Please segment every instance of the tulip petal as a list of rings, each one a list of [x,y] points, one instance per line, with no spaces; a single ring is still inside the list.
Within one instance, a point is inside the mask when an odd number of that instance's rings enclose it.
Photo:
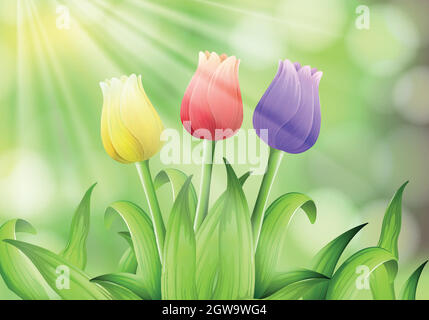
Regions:
[[[124,84],[123,87],[120,103],[120,115],[123,123],[129,131],[138,142],[143,152],[143,159],[149,159],[160,150],[161,146],[160,136],[163,129],[162,123],[157,113],[148,98],[145,92],[141,81],[141,77],[137,78],[136,74],[132,74]]]
[[[301,98],[298,110],[292,118],[281,126],[278,131],[274,133],[274,139],[277,148],[284,150],[290,153],[297,153],[304,144],[313,126],[314,103],[313,82],[311,76],[311,68],[307,66],[299,69],[298,76],[301,89]]]
[[[111,80],[110,92],[110,98],[106,108],[107,126],[112,144],[115,150],[120,157],[127,160],[129,162],[137,162],[142,160],[144,156],[143,150],[137,140],[127,128],[121,119],[120,104],[122,89],[126,80],[126,78],[117,79],[115,78]]]
[[[192,123],[190,126],[184,124],[190,122],[189,107],[191,97],[201,72],[201,68],[198,67],[191,80],[186,90],[183,98],[182,101],[180,113],[182,123],[183,123],[186,130],[192,135],[194,130],[192,128]],[[207,57],[205,53],[201,52],[199,54],[199,66],[203,63],[207,61]]]
[[[313,92],[314,96],[314,108],[313,121],[313,125],[309,134],[304,144],[297,150],[296,151],[297,153],[301,153],[311,148],[316,142],[318,138],[320,133],[321,123],[321,111],[319,94],[318,89],[318,84],[320,80],[321,76],[321,74],[320,73],[320,78],[313,84],[314,86]]]
[[[215,130],[216,128],[214,119],[209,107],[207,95],[209,85],[214,73],[221,62],[219,57],[216,53],[212,53],[206,61],[200,61],[198,76],[189,102],[189,112],[191,125],[194,130],[199,130],[202,134],[201,130],[207,130],[207,133],[214,137]]]
[[[274,86],[274,83],[277,83],[278,80],[281,76],[283,72],[283,66],[284,66],[282,61],[280,61],[279,64],[277,73],[275,77],[266,91],[258,104],[255,110],[253,120],[253,124],[255,129],[263,129],[263,120],[264,118],[262,114],[264,109],[265,109],[265,103],[266,97],[270,95],[270,93]]]
[[[274,79],[269,88],[260,101],[255,111],[255,117],[259,117],[259,125],[256,129],[268,129],[268,144],[277,149],[275,137],[278,130],[281,126],[289,121],[297,112],[300,104],[301,96],[301,88],[296,68],[289,60],[285,60],[282,64],[281,73]]]
[[[220,131],[215,133],[219,136],[214,138],[220,140],[232,136],[241,126],[243,118],[243,108],[238,77],[238,71],[239,61],[233,56],[228,58],[220,64],[214,73],[207,92],[207,98],[211,113],[215,121],[217,131],[221,130],[223,134],[219,135]]]
[[[109,102],[110,104],[110,99],[109,84],[105,82],[100,82],[100,86],[102,90],[104,102],[103,105],[101,117],[101,135],[102,141],[104,148],[110,157],[119,162],[124,163],[130,163],[120,156],[119,155],[114,148],[112,143],[110,137],[108,129],[107,110]]]

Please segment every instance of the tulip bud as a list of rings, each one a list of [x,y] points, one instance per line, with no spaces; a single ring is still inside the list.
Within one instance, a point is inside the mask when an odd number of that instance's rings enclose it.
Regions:
[[[156,111],[147,97],[142,84],[141,77],[133,74],[129,77],[124,76],[119,79],[115,78],[100,83],[103,94],[104,101],[101,120],[101,134],[104,147],[106,151],[113,159],[122,163],[130,163],[143,161],[149,159],[159,151],[162,145],[160,138],[163,127],[162,123]]]
[[[200,52],[199,57],[199,65],[183,97],[181,108],[181,120],[186,130],[195,137],[210,140],[222,140],[234,135],[241,126],[243,119],[243,107],[238,77],[239,61],[234,56],[228,57],[224,54],[219,57],[216,53]]]
[[[319,135],[321,124],[321,115],[319,95],[319,84],[323,73],[306,66],[302,67],[299,63],[292,64],[289,60],[280,61],[277,74],[255,109],[253,120],[253,124],[256,131],[260,138],[273,148],[294,154],[302,153],[311,148],[315,143]],[[261,134],[262,130],[267,130],[265,134]]]

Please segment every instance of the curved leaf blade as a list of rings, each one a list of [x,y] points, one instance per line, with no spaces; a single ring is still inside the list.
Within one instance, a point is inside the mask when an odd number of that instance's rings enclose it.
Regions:
[[[419,280],[422,272],[428,261],[425,261],[423,264],[418,267],[408,279],[404,285],[404,286],[401,292],[401,300],[416,300],[416,293]]]
[[[314,259],[313,265],[312,269],[328,277],[332,277],[336,266],[342,254],[349,243],[360,230],[368,224],[366,223],[349,230],[339,236],[330,242],[317,253]]]
[[[90,283],[90,277],[86,275],[83,271],[71,264],[62,257],[48,250],[25,242],[10,239],[4,241],[17,248],[29,258],[52,289],[62,298],[66,300],[105,300],[113,298],[106,289],[94,283]],[[58,284],[61,275],[58,271],[58,267],[66,267],[69,273],[68,276],[69,286],[60,287]]]
[[[154,180],[154,186],[157,191],[161,186],[170,183],[172,191],[173,202],[175,201],[183,186],[189,177],[186,174],[180,170],[172,168],[168,168],[160,171],[156,176]],[[197,194],[193,185],[191,181],[189,188],[189,207],[191,211],[191,218],[193,224],[194,222],[197,204]]]
[[[408,183],[409,182],[405,182],[397,191],[389,204],[389,205],[384,216],[378,247],[383,248],[392,253],[397,259],[399,258],[398,249],[398,240],[401,229],[402,211],[402,201],[403,193]]]
[[[396,192],[389,204],[384,216],[382,226],[378,247],[383,248],[392,253],[397,259],[399,258],[398,247],[398,239],[401,231],[402,209],[402,199],[404,190],[408,183],[407,181]],[[395,300],[396,298],[394,284],[395,283],[387,281],[389,277],[388,270],[383,266],[373,272],[371,283],[371,289],[374,300]]]
[[[312,269],[328,277],[332,277],[339,260],[345,249],[349,243],[360,230],[368,224],[366,223],[359,226],[353,228],[347,231],[336,238],[330,242],[317,253],[313,260],[313,264]],[[306,300],[321,300],[325,299],[329,283],[328,282],[324,282],[309,292],[304,298]]]
[[[366,284],[370,284],[372,279],[370,279],[371,274],[381,266],[385,266],[389,276],[388,281],[392,282],[396,276],[398,267],[396,258],[392,253],[384,249],[377,247],[372,247],[360,250],[345,261],[335,273],[329,283],[329,287],[326,295],[326,299],[331,300],[353,299],[358,289],[369,289]]]
[[[314,202],[306,195],[298,193],[289,193],[280,197],[272,203],[266,212],[256,253],[256,278],[255,297],[262,297],[277,273],[275,269],[284,244],[286,231],[294,215],[301,209],[306,213],[311,223],[314,223],[316,216],[316,208]]]
[[[196,243],[191,216],[194,208],[190,206],[189,198],[191,178],[190,176],[183,186],[175,201],[168,222],[164,250],[164,262],[161,282],[162,284],[162,297],[166,300],[190,300],[197,299],[196,278]]]
[[[324,283],[330,280],[322,275],[316,277],[306,278],[292,282],[263,300],[296,300],[300,299],[304,296],[310,291]]]
[[[220,196],[211,209],[197,232],[196,239],[196,245],[197,269],[196,276],[197,290],[199,299],[207,300],[211,299],[214,291],[216,277],[218,272],[219,254],[219,221],[222,213],[223,205],[226,194],[226,192]]]
[[[122,287],[127,289],[136,295],[141,299],[146,300],[151,300],[151,295],[147,290],[142,284],[142,278],[133,274],[121,273],[115,273],[113,274],[108,274],[99,276],[91,279],[92,282],[103,283],[108,283],[115,284]]]
[[[21,298],[25,300],[45,300],[49,299],[49,295],[46,289],[48,286],[45,281],[36,268],[22,252],[16,248],[7,244],[2,240],[9,239],[16,239],[16,233],[21,232],[36,233],[35,229],[29,223],[24,220],[18,219],[14,219],[6,222],[0,227],[0,272],[7,287]]]
[[[90,205],[91,195],[96,184],[95,182],[87,191],[81,201],[73,217],[68,241],[66,246],[60,254],[63,257],[72,264],[83,270],[85,269],[87,258],[87,251],[86,244],[90,226]]]
[[[96,283],[101,286],[109,292],[112,296],[112,300],[141,300],[141,298],[135,294],[130,290],[124,287],[114,283],[101,281],[94,281],[94,283]]]
[[[123,254],[119,262],[118,266],[119,272],[135,274],[137,270],[137,266],[138,266],[137,262],[133,248],[130,247],[126,249],[126,250]]]
[[[108,228],[118,214],[126,224],[130,233],[136,258],[138,264],[136,274],[140,276],[143,280],[143,285],[150,293],[152,299],[161,299],[161,265],[158,253],[155,236],[151,220],[143,210],[133,203],[125,201],[119,201],[112,204],[107,208],[105,216],[105,223]]]
[[[119,262],[119,272],[130,273],[135,274],[137,270],[137,261],[135,255],[131,236],[129,232],[119,232],[118,234],[122,236],[127,242],[129,244],[129,248],[125,251]]]
[[[296,282],[313,279],[322,279],[329,280],[329,278],[322,274],[311,270],[303,269],[298,270],[294,270],[289,272],[283,273],[278,273],[270,284],[265,293],[265,296],[270,296],[281,290],[286,287]],[[285,293],[290,290],[285,290],[284,294]]]
[[[216,201],[210,210],[209,213],[198,230],[196,235],[197,251],[197,273],[196,273],[198,297],[204,300],[212,299],[218,272],[219,254],[219,223],[223,208],[227,191],[225,191]],[[246,182],[250,175],[250,171],[239,177],[239,182],[242,186]]]
[[[253,243],[253,238],[251,226],[250,214],[246,199],[240,183],[235,173],[230,164],[224,159],[227,173],[227,189],[225,197],[220,207],[222,207],[219,225],[219,254],[218,273],[216,287],[214,292],[213,299],[242,299],[253,297],[255,278],[255,267]]]

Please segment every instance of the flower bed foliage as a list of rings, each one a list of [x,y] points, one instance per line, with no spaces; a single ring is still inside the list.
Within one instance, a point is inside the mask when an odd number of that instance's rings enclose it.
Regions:
[[[73,217],[68,243],[59,254],[32,244],[16,240],[16,234],[20,232],[36,233],[30,223],[20,219],[7,220],[0,228],[0,272],[9,289],[23,299],[208,299],[353,299],[359,289],[358,281],[369,283],[374,299],[415,299],[419,278],[426,261],[407,279],[399,296],[395,292],[394,282],[398,269],[398,239],[401,228],[401,202],[406,183],[397,190],[386,211],[378,244],[361,250],[350,256],[339,266],[339,260],[350,241],[366,225],[363,224],[345,232],[323,247],[315,257],[311,268],[278,272],[277,263],[287,243],[285,239],[287,230],[295,214],[306,214],[311,224],[316,220],[316,205],[308,195],[295,192],[284,194],[269,205],[268,197],[284,152],[293,154],[305,152],[315,144],[320,132],[321,122],[320,104],[318,91],[322,73],[316,69],[286,60],[280,62],[278,73],[256,107],[253,120],[256,132],[270,147],[269,160],[253,210],[250,210],[242,187],[250,177],[250,172],[238,178],[231,165],[224,159],[227,176],[226,190],[209,209],[210,186],[215,142],[233,136],[241,126],[243,118],[243,107],[238,79],[239,59],[207,52],[200,54],[199,66],[186,91],[181,105],[181,119],[186,130],[193,136],[204,140],[204,152],[201,183],[198,196],[191,179],[183,172],[173,168],[161,170],[153,181],[148,161],[162,146],[160,139],[163,127],[161,120],[144,91],[141,78],[135,75],[107,80],[101,84],[104,100],[101,123],[101,136],[106,152],[115,160],[124,164],[135,163],[145,192],[149,209],[147,213],[137,205],[126,201],[113,202],[106,210],[105,221],[108,227],[118,216],[128,228],[119,234],[130,244],[113,273],[92,277],[85,272],[87,256],[86,242],[89,230],[91,187],[85,194]],[[156,189],[166,184],[171,185],[174,202],[170,213],[162,215],[158,201]],[[362,278],[361,269],[366,271]]]

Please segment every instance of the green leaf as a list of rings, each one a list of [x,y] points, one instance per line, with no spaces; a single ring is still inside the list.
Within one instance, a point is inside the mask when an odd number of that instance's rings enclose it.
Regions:
[[[244,184],[250,176],[253,173],[250,171],[248,171],[245,173],[241,176],[240,175],[239,182],[242,187]]]
[[[227,190],[224,200],[220,206],[221,215],[219,225],[219,256],[217,281],[213,299],[243,299],[253,297],[254,289],[255,274],[253,238],[251,226],[250,215],[246,199],[239,181],[235,173],[230,164],[224,159],[227,173]]]
[[[223,207],[222,205],[225,200],[226,192],[221,195],[210,210],[207,216],[198,230],[196,237],[196,246],[197,267],[196,278],[198,295],[199,299],[206,300],[212,299],[218,271],[219,255],[219,221],[222,213]]]
[[[159,172],[155,178],[154,182],[154,186],[157,191],[161,186],[162,186],[168,183],[171,183],[173,202],[174,202],[188,177],[185,173],[177,169],[172,168],[168,168],[163,170]],[[193,224],[194,222],[197,204],[197,200],[198,202],[196,191],[191,181],[189,189],[189,205],[191,212],[191,218]]]
[[[396,300],[396,296],[395,291],[394,282],[391,278],[389,273],[389,269],[384,265],[382,265],[374,271],[371,275],[370,282],[370,286],[372,294],[374,300]]]
[[[50,299],[46,289],[47,285],[43,278],[39,273],[36,268],[23,253],[16,248],[5,243],[3,240],[8,239],[16,239],[16,233],[21,232],[36,233],[35,229],[29,223],[24,220],[18,219],[14,219],[6,222],[0,227],[0,272],[8,288],[21,298],[27,300],[34,300],[38,299],[43,300]]]
[[[353,299],[358,290],[369,290],[370,278],[371,274],[381,266],[385,266],[388,276],[387,282],[392,282],[396,276],[398,267],[396,257],[390,252],[384,249],[377,247],[373,247],[360,250],[345,261],[335,273],[329,283],[329,287],[327,292],[326,299],[331,300]]]
[[[190,176],[184,184],[175,201],[170,215],[167,227],[164,250],[164,262],[162,276],[162,298],[166,300],[192,300],[197,299],[196,280],[196,247],[195,236],[191,216],[193,213],[193,207],[190,207],[189,197],[191,178]]]
[[[368,224],[366,223],[359,226],[353,228],[347,231],[336,238],[330,242],[316,254],[314,260],[312,269],[328,277],[332,277],[336,266],[343,252],[349,243],[360,230]]]
[[[150,294],[142,284],[142,279],[138,276],[133,274],[121,273],[115,273],[113,274],[108,274],[104,275],[91,279],[91,281],[96,282],[102,282],[107,283],[107,282],[118,285],[127,289],[131,291],[141,299],[146,300],[152,299]]]
[[[109,282],[97,281],[93,282],[98,284],[108,291],[112,296],[112,300],[141,300],[141,298],[135,294],[130,290],[120,285]]]
[[[52,289],[62,298],[66,300],[102,300],[111,299],[112,297],[106,289],[94,283],[90,282],[90,277],[81,270],[71,264],[62,257],[48,250],[25,242],[10,239],[4,241],[17,248],[29,258]]]
[[[398,240],[401,229],[402,211],[402,199],[404,190],[408,183],[406,181],[397,191],[389,204],[384,216],[378,247],[383,248],[392,253],[397,259],[399,258],[398,249]],[[396,300],[394,282],[388,282],[389,277],[388,270],[383,266],[376,270],[371,276],[371,289],[374,300]]]
[[[266,292],[268,296],[264,300],[298,300],[305,296],[316,288],[329,282],[329,278],[322,274],[310,270],[302,269],[303,270],[298,270],[276,275],[274,279],[271,283]]]
[[[414,300],[416,299],[416,295],[417,287],[421,274],[428,261],[426,261],[416,269],[406,282],[401,292],[401,300]]]
[[[212,299],[218,272],[219,254],[219,223],[224,207],[223,205],[226,199],[227,191],[225,191],[216,201],[210,210],[209,213],[198,230],[196,237],[197,241],[197,289],[199,299]],[[249,171],[239,178],[240,185],[243,185],[250,175]]]
[[[117,285],[127,289],[137,296],[141,299],[146,300],[151,300],[151,295],[142,284],[142,280],[140,277],[133,274],[121,273],[115,273],[113,274],[108,274],[104,275],[91,279],[92,282],[103,283],[109,283]]]
[[[384,216],[381,233],[378,245],[378,247],[383,248],[392,253],[397,259],[399,258],[398,251],[398,240],[401,229],[402,207],[402,200],[403,192],[408,183],[407,181],[400,187],[392,199],[388,207]]]
[[[312,269],[330,278],[333,274],[336,266],[342,254],[349,243],[354,237],[363,227],[367,225],[367,223],[351,229],[342,234],[330,242],[317,253],[313,260],[313,264]],[[304,298],[306,300],[321,300],[325,299],[327,290],[329,285],[329,282],[324,282],[309,292]]]
[[[119,272],[135,274],[137,269],[137,261],[135,255],[131,236],[129,232],[119,232],[119,236],[120,235],[126,240],[130,247],[125,251],[119,262]]]
[[[79,205],[74,215],[71,226],[68,242],[65,249],[59,254],[72,264],[81,269],[84,270],[86,265],[87,255],[87,251],[86,244],[89,231],[90,223],[90,201],[92,192],[96,184],[93,184],[87,191],[84,196]]]
[[[280,197],[272,203],[266,212],[256,253],[256,280],[255,297],[262,297],[273,280],[276,273],[276,267],[280,258],[282,250],[284,247],[285,238],[287,229],[294,215],[301,209],[306,213],[311,223],[314,223],[316,218],[316,208],[314,202],[306,195],[298,193],[289,193]]]
[[[329,280],[329,278],[322,274],[311,270],[303,269],[299,269],[301,270],[296,270],[284,273],[277,273],[268,287],[265,293],[265,297],[270,296],[288,286],[293,283],[306,280],[313,279],[322,279]]]
[[[107,208],[105,216],[105,224],[109,228],[117,214],[121,217],[127,226],[131,236],[136,259],[138,264],[136,273],[143,279],[143,285],[150,294],[152,299],[161,299],[161,265],[158,253],[155,236],[151,220],[143,210],[133,203],[125,201],[120,201],[112,204]]]
[[[130,246],[123,254],[119,262],[118,266],[119,272],[135,274],[138,266],[134,251]]]

